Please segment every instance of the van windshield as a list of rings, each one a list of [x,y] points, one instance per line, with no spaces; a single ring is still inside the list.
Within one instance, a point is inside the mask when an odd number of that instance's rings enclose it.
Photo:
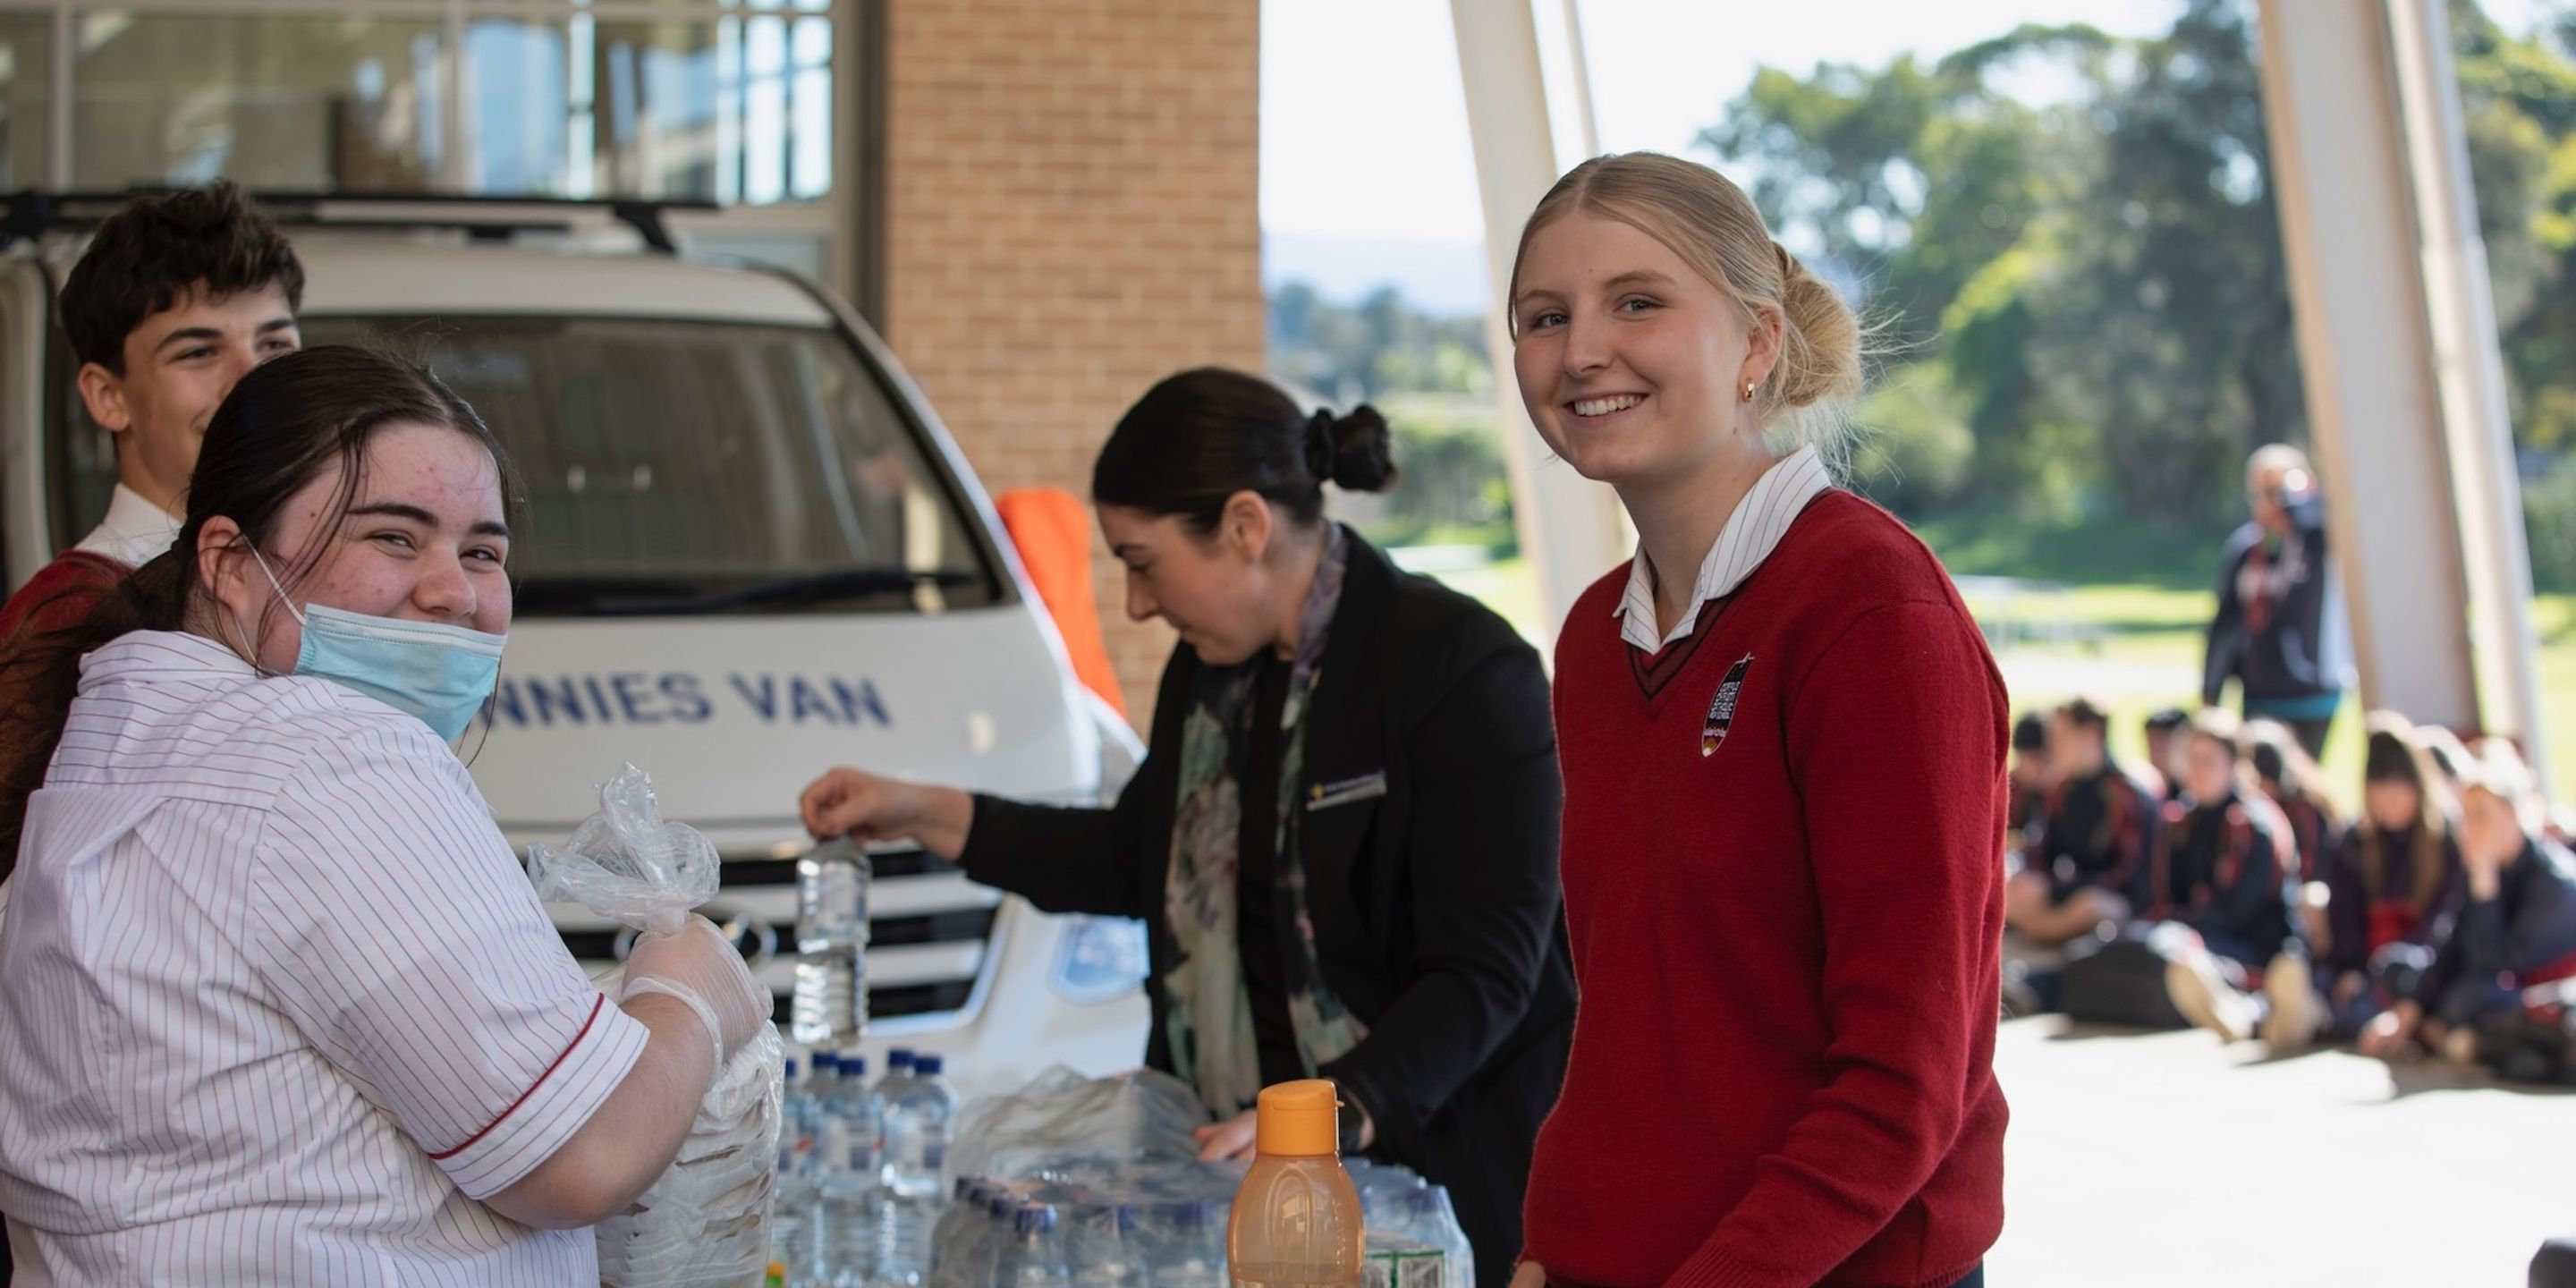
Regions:
[[[860,354],[836,332],[819,328],[634,318],[307,316],[302,327],[306,344],[367,343],[422,360],[481,413],[508,449],[527,486],[527,514],[511,558],[520,617],[934,610],[994,603],[1006,593],[949,478]]]

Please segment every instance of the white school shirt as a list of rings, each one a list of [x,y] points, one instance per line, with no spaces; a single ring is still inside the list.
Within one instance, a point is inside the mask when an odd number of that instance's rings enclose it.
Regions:
[[[1620,618],[1623,640],[1649,655],[1691,636],[1697,628],[1700,611],[1708,603],[1731,593],[1767,559],[1808,504],[1831,486],[1831,477],[1813,446],[1803,446],[1774,462],[1739,503],[1698,568],[1691,601],[1669,632],[1657,639],[1654,576],[1641,546],[1631,560],[1631,576],[1614,614]]]
[[[99,525],[74,547],[78,550],[110,559],[129,568],[138,568],[167,551],[174,543],[183,518],[170,514],[121,482],[113,488],[108,508]]]
[[[85,657],[68,726],[42,789],[31,796],[0,946],[0,1191],[21,1284],[596,1285],[592,1232],[531,1230],[478,1202],[521,1179],[587,1121],[638,1058],[647,1032],[590,984],[560,941],[462,765],[420,720],[325,680],[260,676],[229,650],[194,635],[138,631]]]

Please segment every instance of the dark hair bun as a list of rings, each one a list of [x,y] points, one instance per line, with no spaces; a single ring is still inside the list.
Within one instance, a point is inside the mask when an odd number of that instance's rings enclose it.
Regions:
[[[1337,418],[1316,417],[1319,428],[1328,425],[1331,454],[1328,473],[1319,470],[1319,474],[1344,490],[1358,492],[1382,492],[1391,486],[1399,473],[1393,459],[1391,431],[1386,420],[1374,407],[1364,404]]]

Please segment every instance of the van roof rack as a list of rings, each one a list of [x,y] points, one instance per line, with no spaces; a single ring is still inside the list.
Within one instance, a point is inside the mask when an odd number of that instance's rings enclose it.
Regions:
[[[690,199],[589,199],[412,193],[251,191],[248,195],[282,226],[303,227],[439,229],[461,231],[474,240],[504,240],[524,232],[571,232],[571,218],[541,218],[542,212],[601,212],[633,229],[652,252],[674,254],[677,248],[665,220],[666,211],[719,211],[714,202]],[[55,231],[93,228],[118,209],[139,197],[180,190],[169,186],[143,186],[120,191],[48,191],[30,188],[0,197],[0,249]]]

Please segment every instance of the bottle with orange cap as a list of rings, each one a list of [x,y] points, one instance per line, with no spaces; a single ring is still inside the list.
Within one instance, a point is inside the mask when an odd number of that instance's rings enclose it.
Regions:
[[[1234,1201],[1228,1232],[1229,1275],[1235,1288],[1356,1288],[1363,1276],[1363,1218],[1357,1192],[1339,1160],[1338,1101],[1335,1085],[1326,1079],[1285,1082],[1261,1090],[1257,1104],[1256,1157]]]

